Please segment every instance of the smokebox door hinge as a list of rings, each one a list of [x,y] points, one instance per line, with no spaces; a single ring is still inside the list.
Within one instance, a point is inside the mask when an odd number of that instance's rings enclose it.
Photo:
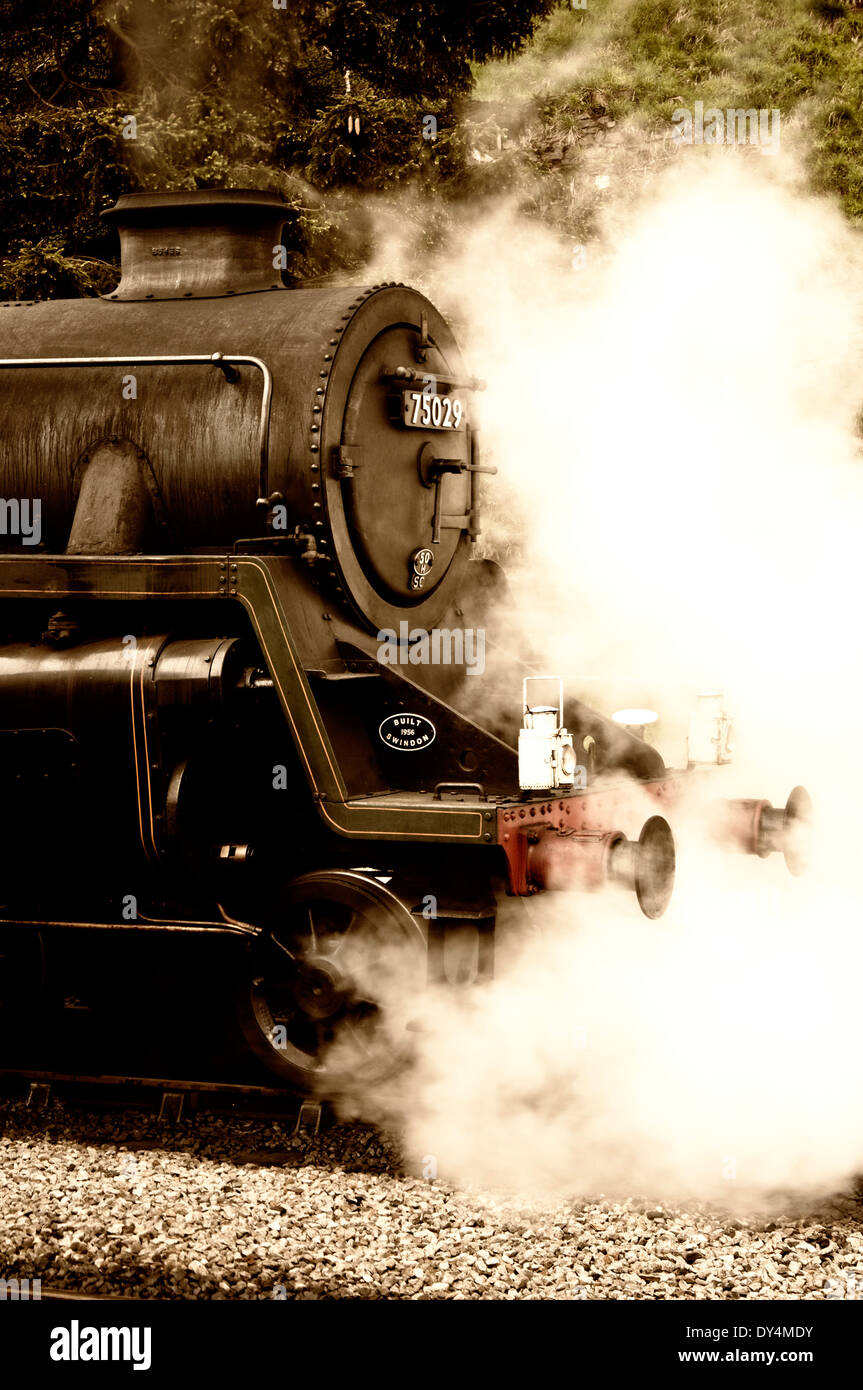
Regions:
[[[360,449],[355,445],[342,444],[333,449],[333,470],[335,477],[342,480],[352,478],[357,467],[361,466]]]
[[[417,341],[415,351],[416,362],[423,363],[427,361],[429,347],[434,346],[429,336],[428,325],[428,316],[426,312],[422,310],[420,318],[420,330]]]

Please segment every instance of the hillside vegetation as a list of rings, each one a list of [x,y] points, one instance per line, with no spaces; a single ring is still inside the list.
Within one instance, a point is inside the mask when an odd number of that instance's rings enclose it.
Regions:
[[[371,252],[373,232],[365,195],[411,187],[427,207],[422,233],[432,245],[464,201],[513,195],[523,208],[579,244],[594,234],[610,167],[617,187],[639,187],[676,154],[670,116],[681,106],[780,110],[782,141],[800,151],[811,190],[836,196],[854,224],[863,218],[863,9],[826,0],[775,0],[757,7],[749,0],[587,0],[584,10],[546,0],[514,5],[435,0],[419,11],[398,0],[346,0],[336,5],[297,0],[283,22],[261,25],[261,5],[242,0],[227,13],[218,0],[194,0],[173,11],[166,0],[69,0],[61,18],[49,0],[0,0],[0,56],[7,74],[0,103],[0,294],[12,297],[102,293],[116,281],[116,244],[97,214],[125,190],[225,185],[265,187],[280,192],[290,204],[288,282],[358,271]],[[123,139],[130,114],[138,120],[135,140]],[[437,121],[436,139],[422,135],[429,115]]]
[[[540,195],[538,212],[578,236],[592,231],[591,199],[573,195],[572,176],[596,168],[595,144],[630,147],[630,171],[635,178],[675,155],[671,119],[675,108],[753,108],[780,111],[782,142],[801,150],[811,191],[837,196],[852,223],[863,220],[863,8],[824,0],[774,0],[758,7],[749,0],[588,0],[584,10],[562,5],[539,29],[527,52],[512,63],[492,62],[476,70],[474,95],[479,109],[486,104],[518,132],[502,142],[512,161],[546,168],[550,177]]]

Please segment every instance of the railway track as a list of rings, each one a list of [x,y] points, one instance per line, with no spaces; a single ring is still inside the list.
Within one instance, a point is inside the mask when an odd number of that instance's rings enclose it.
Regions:
[[[33,1112],[46,1108],[55,1099],[70,1107],[120,1109],[139,1107],[157,1111],[159,1121],[174,1124],[203,1112],[218,1114],[233,1113],[252,1119],[294,1119],[296,1130],[319,1131],[327,1110],[323,1103],[301,1100],[285,1089],[250,1082],[63,1072],[18,1067],[0,1068],[0,1096],[12,1099],[20,1097]]]
[[[146,1301],[127,1294],[104,1294],[76,1291],[54,1287],[41,1287],[38,1297],[32,1301],[45,1302],[117,1302]]]

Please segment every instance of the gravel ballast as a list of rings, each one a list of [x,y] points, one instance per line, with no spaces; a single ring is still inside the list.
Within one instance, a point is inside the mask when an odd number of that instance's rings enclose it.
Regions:
[[[376,1130],[340,1124],[313,1137],[277,1123],[201,1116],[193,1123],[168,1130],[152,1116],[135,1112],[93,1115],[52,1106],[37,1117],[17,1101],[0,1104],[0,1276],[40,1278],[45,1287],[146,1298],[262,1299],[814,1299],[863,1297],[863,1203],[851,1194],[745,1217],[697,1203],[679,1207],[642,1200],[521,1202],[425,1179]]]

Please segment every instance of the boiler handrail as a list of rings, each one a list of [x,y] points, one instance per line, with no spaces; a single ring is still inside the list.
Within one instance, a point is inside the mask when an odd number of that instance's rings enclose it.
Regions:
[[[268,494],[268,461],[270,418],[272,395],[272,376],[268,367],[261,359],[253,356],[215,352],[211,354],[173,355],[164,356],[140,355],[112,357],[97,357],[93,356],[73,357],[8,358],[0,359],[0,368],[25,369],[44,367],[117,366],[147,366],[214,365],[224,372],[227,380],[231,379],[225,369],[225,365],[250,365],[260,370],[263,376],[263,389],[258,432],[259,452],[259,497],[266,498]]]

